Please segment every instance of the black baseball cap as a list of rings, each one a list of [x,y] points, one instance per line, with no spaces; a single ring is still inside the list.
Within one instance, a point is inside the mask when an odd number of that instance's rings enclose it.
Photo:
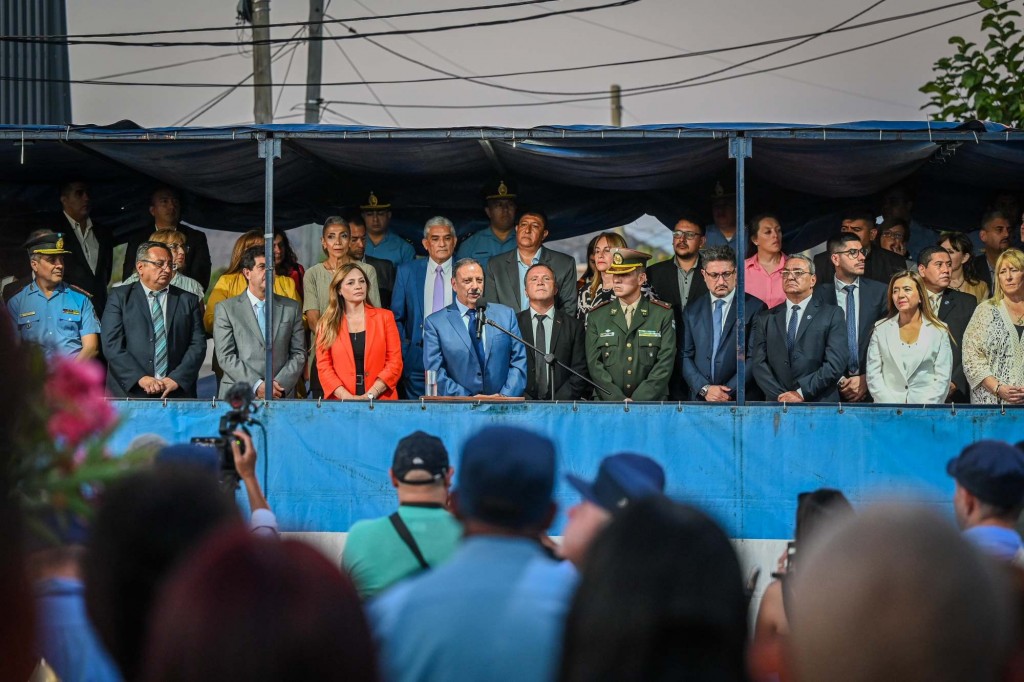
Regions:
[[[395,451],[392,466],[393,475],[401,482],[410,485],[428,485],[442,479],[450,468],[448,453],[440,438],[421,431],[416,431],[400,440]],[[431,475],[431,479],[423,480],[404,480],[411,471],[424,471]]]

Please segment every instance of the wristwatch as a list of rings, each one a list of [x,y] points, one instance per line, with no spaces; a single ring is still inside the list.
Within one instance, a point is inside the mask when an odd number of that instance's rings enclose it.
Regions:
[[[709,390],[710,386],[711,385],[705,385],[700,389],[699,394],[700,398],[705,398]]]

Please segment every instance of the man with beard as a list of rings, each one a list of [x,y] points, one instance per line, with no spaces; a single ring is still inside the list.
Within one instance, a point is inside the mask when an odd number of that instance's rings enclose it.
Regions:
[[[994,269],[998,257],[1010,246],[1010,234],[1011,224],[1009,219],[1002,211],[994,210],[983,215],[979,238],[984,245],[984,258],[978,257],[972,258],[965,267],[974,280],[985,282],[989,288],[989,295],[993,295]]]

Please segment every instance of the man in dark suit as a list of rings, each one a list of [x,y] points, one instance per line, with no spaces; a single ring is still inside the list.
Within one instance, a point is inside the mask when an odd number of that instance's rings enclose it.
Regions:
[[[516,316],[523,339],[549,353],[584,377],[588,375],[585,345],[585,329],[580,321],[555,307],[557,287],[553,270],[547,264],[535,264],[528,269],[526,275],[526,292],[530,306]],[[579,400],[586,392],[589,386],[582,380],[555,363],[549,368],[543,357],[527,348],[527,381],[525,398],[535,400]],[[554,390],[553,399],[550,392],[553,386]]]
[[[679,363],[682,367],[682,374],[689,388],[689,399],[694,401],[723,402],[735,400],[738,383],[737,372],[736,331],[737,310],[736,299],[737,269],[735,252],[729,246],[707,247],[703,254],[704,265],[700,273],[710,293],[694,300],[685,308],[683,330],[684,339]],[[764,302],[749,294],[744,297],[744,327],[748,332],[753,318],[765,309]],[[748,386],[755,386],[749,369],[745,378]],[[760,398],[747,393],[750,400]]]
[[[768,401],[791,402],[837,402],[839,398],[838,383],[847,367],[849,358],[844,315],[838,307],[825,303],[822,298],[812,296],[812,289],[816,281],[813,262],[808,256],[794,255],[788,258],[782,274],[786,301],[759,315],[752,324],[749,355],[751,372]]]
[[[453,275],[453,257],[457,242],[454,225],[446,218],[439,216],[429,219],[424,228],[423,245],[429,255],[427,259],[418,258],[399,266],[392,301],[392,310],[400,333],[403,362],[403,381],[406,399],[415,399],[424,395],[423,334],[423,323],[425,316],[440,311],[452,303],[454,296],[451,286]]]
[[[508,306],[517,312],[527,309],[529,303],[525,294],[525,273],[530,266],[539,263],[547,264],[556,275],[558,291],[556,302],[557,308],[575,317],[577,309],[576,283],[576,263],[572,256],[545,248],[541,246],[549,233],[547,228],[548,220],[546,214],[539,210],[528,209],[521,213],[516,225],[516,249],[493,257],[488,261],[486,273],[485,300],[489,303],[498,303]]]
[[[989,296],[993,296],[994,270],[997,259],[1010,245],[1011,220],[1003,211],[993,210],[986,213],[982,218],[981,228],[978,235],[984,246],[982,254],[976,255],[965,265],[965,269],[975,280],[985,282],[989,288]]]
[[[361,214],[355,214],[346,218],[349,228],[350,240],[349,257],[356,261],[372,266],[376,272],[378,290],[383,308],[392,309],[394,289],[396,285],[397,271],[396,265],[390,260],[366,255],[366,226]]]
[[[866,361],[868,345],[872,331],[876,322],[886,316],[888,309],[888,286],[863,277],[867,254],[858,236],[847,231],[828,240],[827,248],[833,268],[833,278],[829,280],[820,279],[813,292],[829,305],[837,305],[844,313],[849,360],[840,383],[840,397],[845,402],[862,402],[869,399],[866,375]]]
[[[94,309],[100,311],[104,309],[107,296],[107,288],[111,279],[114,239],[111,231],[103,226],[94,224],[90,216],[91,201],[87,183],[75,179],[60,187],[60,201],[63,209],[62,214],[48,218],[46,224],[42,226],[69,236],[74,235],[69,243],[71,253],[65,260],[65,282],[83,290],[91,296]]]
[[[102,317],[101,344],[108,363],[107,388],[113,397],[152,398],[195,398],[197,378],[206,352],[206,342],[198,296],[169,285],[172,274],[172,256],[166,245],[158,242],[144,242],[137,253],[138,283],[114,288]]]
[[[868,211],[849,211],[842,221],[841,232],[855,234],[865,250],[865,265],[863,277],[882,283],[887,287],[891,276],[896,272],[906,269],[906,261],[902,256],[878,247],[875,242],[878,232],[874,215]],[[819,279],[824,282],[829,282],[834,275],[834,267],[831,253],[827,251],[814,257],[815,270]]]
[[[185,235],[187,251],[184,266],[178,271],[195,280],[205,289],[209,288],[212,269],[211,257],[206,234],[200,230],[181,223],[181,200],[177,190],[168,186],[160,186],[152,192],[149,210],[154,222],[128,234],[126,252],[122,272],[122,279],[127,279],[136,271],[134,258],[140,244],[149,239],[153,232],[164,230],[177,230]]]
[[[954,340],[952,345],[953,365],[950,392],[946,402],[961,403],[970,403],[970,388],[965,377],[962,365],[962,344],[964,333],[977,305],[977,300],[974,296],[948,289],[952,270],[951,258],[946,250],[936,245],[922,250],[918,259],[918,271],[924,283],[932,310],[947,327]]]
[[[702,264],[700,254],[705,245],[704,227],[699,215],[684,213],[676,223],[673,232],[673,258],[650,266],[647,270],[648,280],[656,297],[672,306],[676,327],[677,353],[681,351],[684,338],[684,310],[689,303],[708,295],[709,290],[701,272]],[[690,391],[699,391],[703,385],[687,388],[682,371],[681,363],[676,362],[669,386],[669,397],[673,400],[690,400]]]

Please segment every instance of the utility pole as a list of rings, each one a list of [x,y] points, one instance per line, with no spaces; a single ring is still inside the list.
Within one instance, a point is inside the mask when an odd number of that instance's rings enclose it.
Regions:
[[[322,54],[322,42],[323,0],[309,0],[309,21],[307,45],[307,82],[305,108],[305,124],[316,124],[320,122]]]
[[[271,50],[268,41],[270,37],[269,23],[270,19],[270,0],[254,0],[252,25],[254,46],[253,53],[254,81],[254,119],[256,124],[268,124],[273,122],[272,99],[272,78],[270,54]]]
[[[621,127],[622,114],[621,95],[621,88],[618,84],[613,84],[610,91],[611,101],[611,116],[612,126]]]

